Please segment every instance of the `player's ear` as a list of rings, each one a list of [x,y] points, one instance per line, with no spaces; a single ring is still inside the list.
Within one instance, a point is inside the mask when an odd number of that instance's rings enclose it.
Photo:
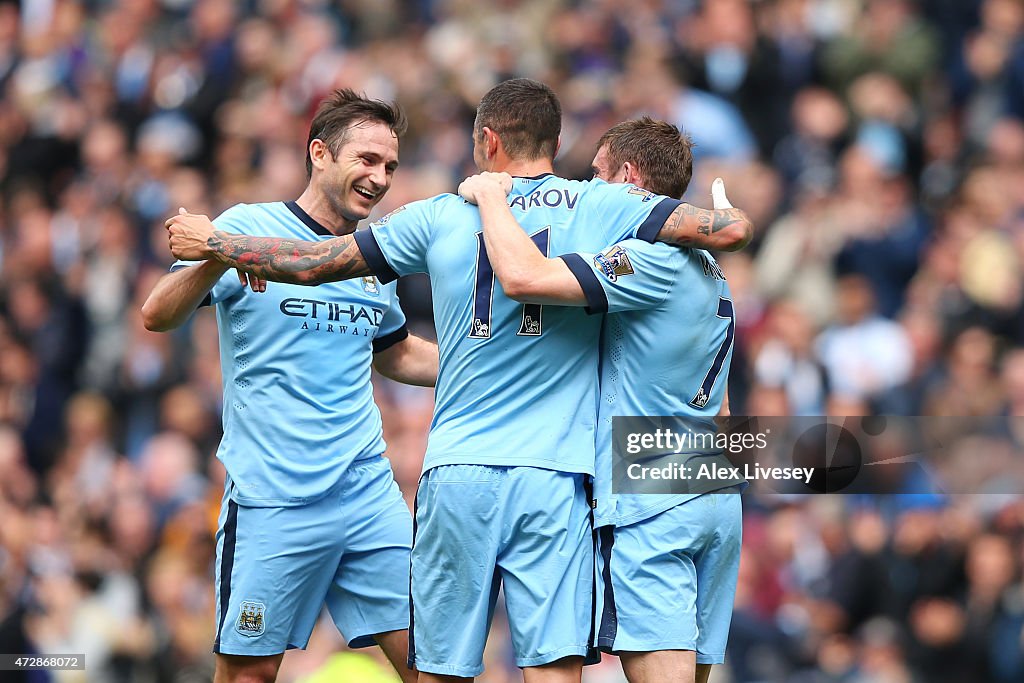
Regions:
[[[309,154],[313,167],[319,170],[323,170],[327,157],[330,153],[326,144],[318,138],[314,138],[310,143],[309,148]]]
[[[488,127],[484,126],[482,130],[484,138],[484,147],[486,156],[489,160],[496,156],[501,144],[500,138],[497,133]]]
[[[636,166],[632,162],[626,161],[620,168],[619,172],[622,178],[622,182],[633,184],[643,188],[643,180]]]

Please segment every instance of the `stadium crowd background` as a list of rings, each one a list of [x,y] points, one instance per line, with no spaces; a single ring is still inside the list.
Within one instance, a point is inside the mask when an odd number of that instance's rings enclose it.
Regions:
[[[646,112],[681,125],[696,141],[696,174],[687,198],[706,207],[711,178],[724,176],[732,201],[752,214],[759,232],[750,250],[723,257],[740,321],[731,384],[734,415],[1023,415],[1024,397],[1024,3],[1019,0],[599,0],[592,2],[537,0],[338,0],[25,0],[0,7],[0,652],[88,652],[88,671],[55,676],[60,680],[199,682],[212,673],[212,537],[224,474],[213,455],[219,435],[219,366],[215,324],[208,310],[175,334],[149,333],[140,322],[139,306],[170,262],[162,221],[180,206],[214,215],[235,203],[293,199],[304,187],[303,148],[309,119],[320,97],[341,85],[400,102],[411,117],[398,175],[379,212],[453,188],[472,168],[470,129],[477,99],[500,78],[525,75],[550,83],[561,97],[566,117],[557,168],[565,176],[586,177],[599,133],[624,118]],[[977,465],[972,489],[1000,495],[753,497],[746,498],[745,547],[728,662],[714,680],[875,683],[1024,682],[1024,464],[1021,429],[962,445]],[[377,381],[391,462],[408,497],[415,491],[432,405],[431,392]],[[317,630],[309,651],[287,655],[280,680],[375,680],[364,655],[335,655],[340,640],[331,626]],[[495,626],[484,683],[518,680],[501,623]],[[414,330],[431,331],[428,284],[412,278],[400,290]],[[618,665],[611,661],[586,673],[589,682],[621,681]]]

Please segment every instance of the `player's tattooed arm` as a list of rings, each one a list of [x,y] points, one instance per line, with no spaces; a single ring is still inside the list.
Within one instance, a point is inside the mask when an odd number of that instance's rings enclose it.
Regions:
[[[726,251],[734,251],[744,248],[753,237],[753,225],[748,215],[740,209],[732,207],[725,194],[723,181],[719,178],[713,182],[712,191],[714,209],[704,209],[685,203],[678,206],[668,218],[657,235],[657,240],[681,246]]]
[[[207,243],[213,259],[229,266],[240,268],[266,280],[311,285],[371,275],[371,271],[352,235],[346,235],[319,242],[311,242],[269,237],[257,237],[214,231]]]
[[[279,238],[247,236],[218,231],[206,215],[180,214],[166,221],[170,248],[175,257],[184,260],[214,260],[230,267],[234,267],[266,280],[308,285],[370,275],[371,271],[352,235],[346,235],[319,242],[311,242]]]

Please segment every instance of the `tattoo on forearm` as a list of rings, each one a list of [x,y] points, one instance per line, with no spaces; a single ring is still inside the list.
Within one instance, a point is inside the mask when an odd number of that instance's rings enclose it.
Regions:
[[[711,246],[697,236],[701,235],[709,237],[738,224],[744,228],[744,245],[752,233],[752,226],[742,210],[735,208],[707,210],[683,202],[674,210],[659,233],[659,239],[682,246]]]
[[[735,224],[745,220],[738,209],[733,208],[729,209],[719,209],[713,210],[709,213],[702,213],[699,218],[700,225],[699,230],[700,234],[709,235],[718,232]]]
[[[310,284],[341,280],[368,275],[370,271],[352,235],[346,235],[321,242],[309,242],[278,238],[245,236],[215,231],[207,243],[221,261],[232,267],[238,267],[267,280],[303,284]]]
[[[679,235],[679,227],[684,221],[686,216],[692,215],[697,211],[695,206],[684,203],[675,208],[659,234],[665,237],[670,241],[674,241]]]
[[[699,224],[698,231],[705,235],[709,234],[709,227],[711,224],[711,215],[707,213],[701,213],[698,217],[698,222]]]

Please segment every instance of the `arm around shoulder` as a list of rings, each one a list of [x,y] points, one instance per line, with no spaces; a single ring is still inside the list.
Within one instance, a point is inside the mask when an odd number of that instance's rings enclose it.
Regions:
[[[656,240],[680,246],[723,251],[739,251],[748,245],[753,236],[754,225],[744,210],[735,208],[715,209],[704,209],[682,202],[669,216],[656,236]]]
[[[710,210],[683,203],[676,207],[657,234],[657,240],[680,246],[725,251],[737,251],[745,247],[752,239],[754,227],[749,217],[744,211],[734,208],[727,196],[722,178],[716,178],[712,184],[711,192],[714,209]]]
[[[495,274],[506,296],[521,303],[576,305],[581,306],[586,304],[586,299],[580,286],[573,274],[562,260],[545,256],[525,233],[509,209],[503,191],[499,192],[490,187],[489,191],[484,191],[474,195],[480,211],[484,235],[485,247]],[[482,189],[493,184],[478,183]],[[463,183],[463,188],[469,183],[471,179]]]
[[[204,215],[184,213],[172,217],[164,223],[168,233],[171,252],[178,259],[191,261],[198,260],[212,261],[256,275],[259,279],[305,285],[312,285],[364,276],[372,274],[353,235],[349,234],[318,242],[306,241],[277,237],[261,237],[222,231]]]

